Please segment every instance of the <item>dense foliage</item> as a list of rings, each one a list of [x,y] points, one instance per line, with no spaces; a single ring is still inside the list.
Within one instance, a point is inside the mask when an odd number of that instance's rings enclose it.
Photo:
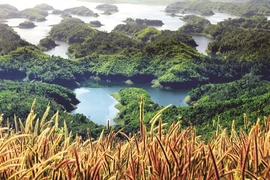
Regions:
[[[269,101],[270,93],[269,95],[270,85],[269,81],[260,80],[262,79],[257,76],[247,75],[241,79],[230,83],[220,84],[209,84],[201,86],[190,91],[186,100],[191,106],[183,107],[170,106],[161,116],[162,120],[170,125],[181,120],[183,128],[192,125],[197,127],[198,134],[203,135],[203,138],[207,138],[215,129],[215,127],[211,125],[217,121],[221,127],[226,128],[230,130],[232,122],[234,119],[236,131],[244,127],[243,117],[249,122],[245,125],[248,129],[252,124],[256,122],[256,118],[264,119],[264,117],[270,114]],[[116,106],[121,108],[116,120],[120,125],[124,125],[124,132],[133,132],[139,129],[138,118],[140,95],[145,97],[145,104],[144,108],[145,112],[145,119],[146,127],[149,128],[148,123],[153,115],[163,108],[152,102],[148,93],[141,89],[127,88],[129,89],[123,89],[117,94],[112,95],[122,104]]]
[[[201,17],[194,15],[187,15],[182,18],[182,20],[183,20],[187,22],[185,25],[180,28],[179,29],[179,30],[184,32],[187,33],[203,33],[203,32],[206,27],[211,25],[210,21],[202,17]]]
[[[6,25],[4,25],[0,24],[0,55],[8,54],[10,52],[14,50],[16,50],[16,48],[24,46],[29,45],[29,43],[21,39],[19,35],[11,28]]]
[[[53,39],[49,37],[48,37],[41,39],[37,47],[38,47],[43,51],[47,51],[57,46],[57,45]]]
[[[80,102],[75,98],[75,94],[72,91],[60,86],[43,83],[33,82],[24,82],[4,81],[0,81],[1,107],[0,109],[1,113],[4,113],[5,117],[11,117],[15,114],[12,113],[18,112],[17,116],[22,118],[26,118],[32,103],[35,98],[38,103],[39,101],[39,106],[36,110],[38,114],[42,114],[47,105],[51,104],[52,109],[55,113],[58,110],[65,110],[69,111],[74,110],[76,104]]]
[[[79,19],[75,18],[65,18],[57,25],[52,27],[52,28],[49,33],[52,38],[54,39],[66,41],[68,43],[81,43],[86,39],[89,37],[93,36],[96,32],[96,30],[95,29],[91,29],[88,25],[84,24],[84,22]]]
[[[59,123],[63,125],[64,120],[68,123],[67,125],[73,132],[74,137],[77,134],[85,138],[87,137],[87,128],[90,128],[92,132],[92,136],[95,138],[97,137],[103,128],[103,127],[95,124],[83,115],[81,114],[75,114],[73,115],[68,112],[74,110],[79,102],[72,91],[61,86],[50,84],[38,82],[24,82],[4,81],[0,81],[0,113],[2,114],[2,118],[9,118],[9,121],[2,121],[1,124],[9,125],[14,128],[15,126],[13,119],[17,117],[22,119],[26,119],[28,114],[30,113],[30,109],[34,100],[37,104],[35,107],[36,116],[41,119],[48,105],[50,106],[50,110],[47,115],[51,116],[56,112],[60,114]]]
[[[145,104],[144,109],[146,113],[145,112],[145,117],[144,121],[147,125],[149,123],[154,114],[158,109],[158,105],[154,103],[151,99],[150,95],[145,90],[138,88],[125,88],[127,89],[122,89],[118,92],[112,95],[119,101],[119,104],[115,106],[118,107],[120,111],[117,116],[114,120],[122,127],[124,127],[123,131],[129,133],[138,131],[139,127],[139,119],[140,119],[139,115],[140,107],[139,109],[139,104],[142,96],[144,99]]]
[[[84,66],[86,73],[97,75],[103,79],[123,81],[127,79],[132,79],[132,81],[140,81],[142,75],[149,82],[154,78],[159,79],[163,85],[177,87],[181,83],[192,86],[197,82],[204,83],[207,79],[203,74],[203,69],[196,65],[194,61],[206,58],[195,50],[196,44],[192,37],[179,31],[161,31],[136,23],[129,23],[123,26],[137,26],[143,27],[131,33],[136,38],[131,38],[121,32],[126,33],[126,30],[120,30],[118,25],[113,32],[109,33],[98,31],[89,27],[90,26],[77,19],[71,18],[65,18],[60,24],[53,27],[50,32],[50,37],[53,39],[63,40],[71,44],[67,53],[74,59],[79,60],[75,62]],[[177,64],[183,62],[187,65],[179,69]],[[188,65],[196,66],[195,70],[189,71]],[[176,77],[182,73],[189,77]]]
[[[150,26],[162,26],[164,24],[161,20],[157,20],[143,19],[138,18],[134,19],[130,18],[127,18],[124,22],[127,24],[136,24]]]

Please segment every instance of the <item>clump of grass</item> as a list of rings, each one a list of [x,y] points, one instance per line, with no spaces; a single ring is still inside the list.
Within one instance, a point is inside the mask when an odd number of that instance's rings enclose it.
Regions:
[[[79,137],[73,139],[64,122],[64,127],[58,127],[58,112],[52,117],[48,117],[49,106],[41,119],[38,119],[34,111],[35,104],[34,103],[24,125],[20,119],[14,118],[16,127],[12,129],[8,127],[0,127],[0,179],[270,179],[270,118],[265,118],[262,124],[259,120],[249,131],[244,130],[237,133],[234,129],[234,124],[232,124],[232,130],[229,136],[226,130],[218,127],[211,141],[207,142],[202,141],[196,134],[196,128],[192,127],[181,129],[181,122],[177,122],[168,127],[161,121],[160,116],[168,107],[166,107],[155,115],[151,121],[151,127],[148,131],[144,123],[143,103],[143,99],[140,105],[140,129],[138,133],[128,136],[121,131],[115,132],[112,128],[108,136],[102,132],[97,140],[92,139],[89,131],[89,139],[83,140]],[[119,136],[124,137],[119,140]]]

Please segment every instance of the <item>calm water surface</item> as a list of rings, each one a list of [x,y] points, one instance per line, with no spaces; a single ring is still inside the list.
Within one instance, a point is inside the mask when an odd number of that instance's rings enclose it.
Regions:
[[[113,119],[117,114],[118,110],[114,106],[118,103],[110,94],[118,91],[123,88],[131,87],[131,86],[123,84],[121,85],[115,85],[110,87],[100,88],[93,88],[83,87],[75,89],[76,97],[82,102],[78,104],[77,109],[71,113],[81,113],[88,117],[93,121],[98,124],[105,125],[108,119],[110,120],[110,124],[114,124]],[[156,103],[160,105],[165,106],[170,104],[178,106],[184,106],[188,105],[184,102],[184,98],[187,96],[189,89],[175,90],[167,90],[152,88],[148,85],[134,85],[133,87],[139,87],[145,89],[151,96],[152,100]]]
[[[55,41],[55,43],[59,46],[57,46],[54,48],[50,50],[45,52],[46,54],[50,55],[59,56],[67,59],[69,58],[66,54],[66,53],[68,49],[69,45],[63,41]]]
[[[204,50],[206,50],[209,43],[213,41],[213,40],[204,36],[198,35],[192,35],[193,38],[198,45],[196,48],[198,52],[202,53],[203,54],[207,55],[206,51]]]

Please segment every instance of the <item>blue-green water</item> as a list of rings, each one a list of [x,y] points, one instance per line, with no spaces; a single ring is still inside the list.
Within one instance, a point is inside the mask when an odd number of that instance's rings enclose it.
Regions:
[[[101,124],[105,125],[108,119],[110,120],[110,124],[114,124],[113,119],[117,114],[118,110],[114,107],[118,102],[109,94],[120,91],[120,89],[130,87],[130,86],[123,84],[121,85],[115,85],[110,87],[94,88],[83,87],[75,89],[76,97],[82,102],[77,105],[78,108],[71,113],[81,113],[90,118],[94,123]],[[152,88],[148,85],[138,85],[135,87],[140,87],[146,90],[150,94],[153,101],[158,104],[165,106],[170,104],[178,106],[186,106],[184,99],[187,96],[189,89],[175,90],[171,90]]]

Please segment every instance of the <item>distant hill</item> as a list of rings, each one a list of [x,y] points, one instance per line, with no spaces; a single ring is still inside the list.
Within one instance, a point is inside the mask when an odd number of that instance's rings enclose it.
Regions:
[[[136,4],[155,3],[155,4],[162,3],[171,3],[180,1],[178,0],[77,0],[80,1],[94,2],[107,3],[111,4],[118,3],[132,3]]]

